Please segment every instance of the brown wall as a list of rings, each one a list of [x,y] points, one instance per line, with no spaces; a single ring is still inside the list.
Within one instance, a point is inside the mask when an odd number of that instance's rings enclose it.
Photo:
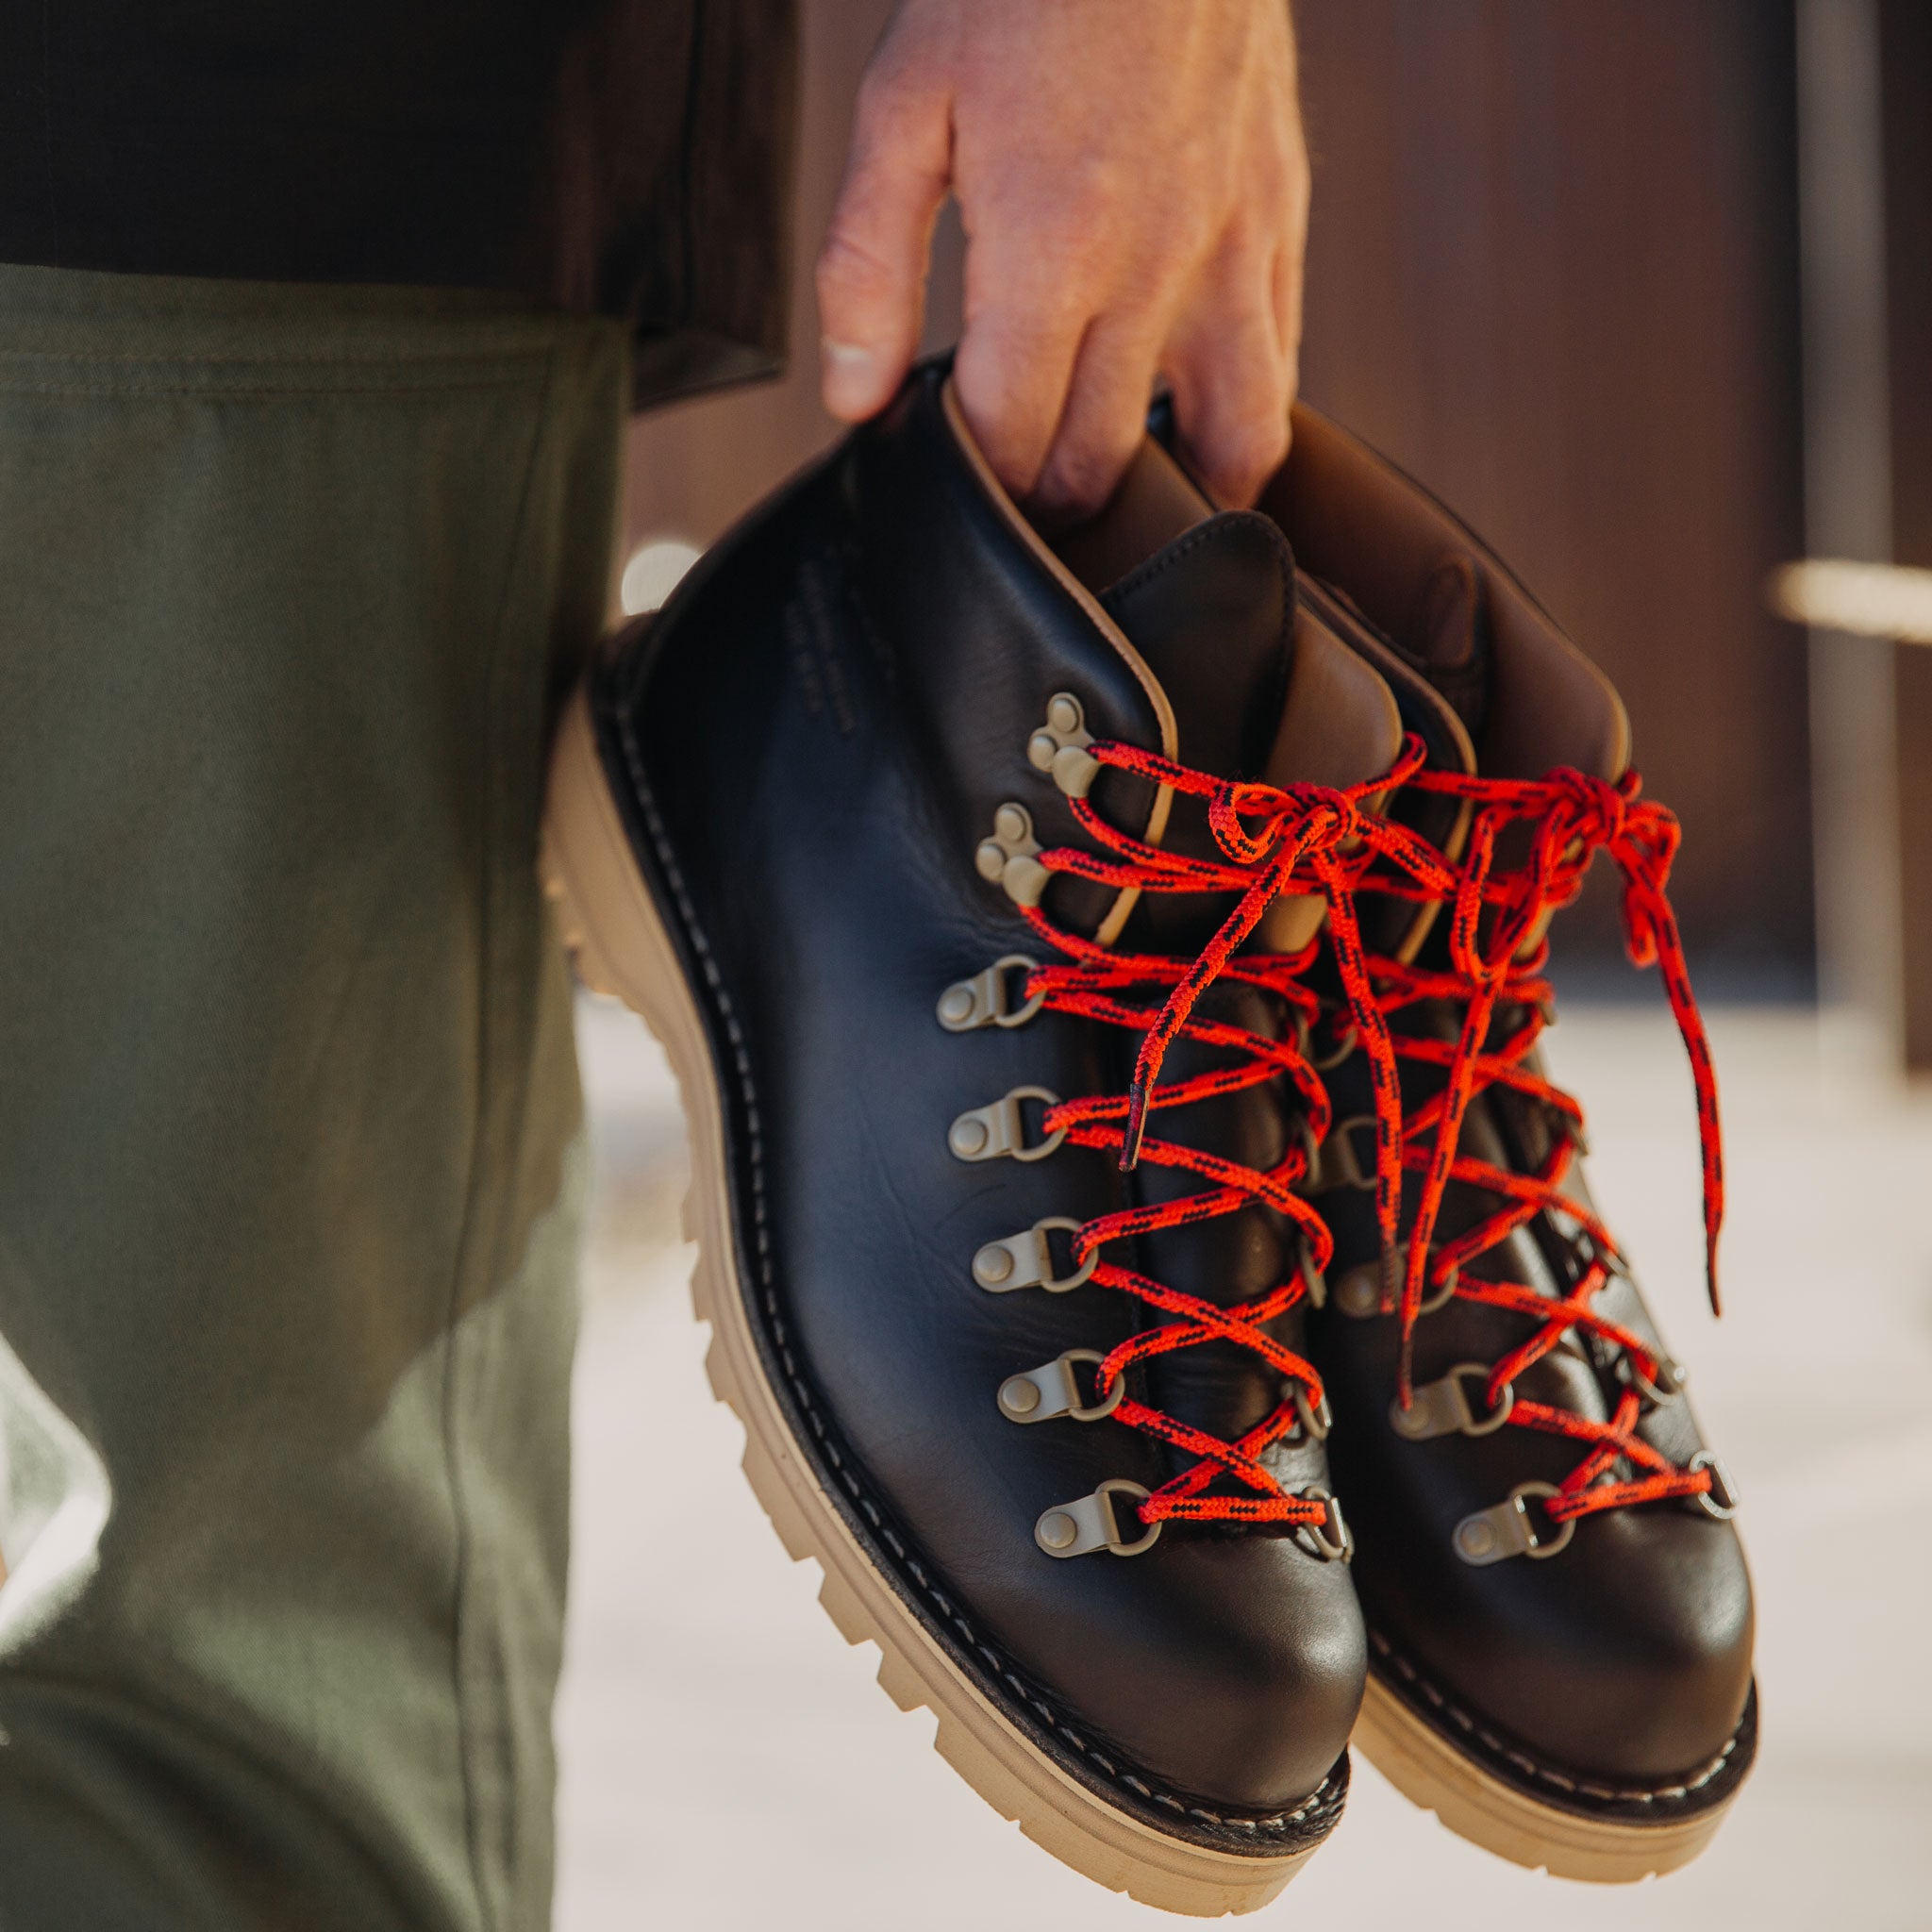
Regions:
[[[1802,548],[1790,8],[1774,0],[1301,0],[1298,9],[1316,176],[1304,376],[1307,393],[1418,475],[1491,540],[1622,690],[1632,714],[1639,768],[1687,827],[1676,898],[1696,954],[1715,968],[1808,975],[1810,892],[1803,640],[1763,613],[1764,575]],[[1601,891],[1590,923],[1600,945],[1610,938]]]
[[[1764,574],[1801,550],[1790,7],[1773,0],[1299,0],[1307,109],[1317,168],[1305,378],[1308,395],[1411,469],[1490,537],[1624,691],[1646,778],[1687,824],[1679,905],[1707,973],[1808,977],[1810,903],[1803,641],[1762,613]],[[704,541],[832,433],[813,396],[809,257],[832,202],[857,75],[890,0],[807,0],[794,375],[779,386],[674,408],[637,429],[631,461],[632,533],[673,531]],[[936,343],[958,312],[958,239],[944,237],[932,301]],[[1574,937],[1580,951],[1614,950],[1609,897],[1600,890]]]

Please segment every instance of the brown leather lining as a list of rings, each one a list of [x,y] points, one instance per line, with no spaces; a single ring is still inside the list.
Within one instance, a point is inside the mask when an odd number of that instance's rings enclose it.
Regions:
[[[1425,657],[1443,633],[1444,565],[1473,571],[1495,653],[1489,713],[1478,749],[1484,772],[1502,777],[1539,777],[1555,765],[1570,765],[1606,778],[1619,777],[1630,760],[1628,719],[1610,683],[1564,636],[1510,574],[1454,518],[1390,465],[1304,404],[1295,406],[1291,456],[1264,492],[1260,506],[1286,532],[1301,569],[1341,588],[1374,626],[1403,648]]]
[[[1070,571],[1097,596],[1182,535],[1214,514],[1215,508],[1159,443],[1150,437],[1145,439],[1107,505],[1094,517],[1053,538],[1051,545]]]

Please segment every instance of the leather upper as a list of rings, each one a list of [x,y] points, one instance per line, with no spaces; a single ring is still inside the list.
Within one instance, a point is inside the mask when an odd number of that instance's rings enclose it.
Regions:
[[[1002,1380],[1074,1347],[1104,1351],[1153,1323],[1142,1305],[1098,1287],[991,1294],[970,1273],[976,1249],[1052,1215],[1085,1221],[1173,1185],[1153,1168],[1124,1176],[1107,1155],[1065,1146],[1040,1161],[961,1162],[947,1148],[954,1117],[1026,1085],[1060,1095],[1125,1092],[1135,1037],[1051,1011],[1017,1027],[948,1034],[934,1017],[941,992],[1008,954],[1041,952],[1008,896],[974,868],[1003,804],[1024,805],[1041,844],[1082,842],[1065,798],[1026,755],[1056,693],[1077,696],[1090,732],[1177,756],[1261,757],[1293,655],[1293,591],[1278,538],[1253,517],[1202,534],[1209,579],[1229,583],[1227,622],[1208,632],[1159,610],[1158,584],[1123,591],[1117,622],[1016,518],[947,415],[941,369],[924,370],[892,406],[712,551],[656,622],[627,635],[593,691],[608,773],[705,1009],[725,1091],[740,1272],[774,1384],[792,1407],[801,1448],[906,1596],[995,1695],[1089,1777],[1099,1761],[1123,1804],[1146,1793],[1167,1829],[1211,1831],[1210,1814],[1339,1802],[1338,1765],[1362,1689],[1366,1645],[1348,1571],[1281,1536],[1173,1524],[1144,1557],[1050,1558],[1033,1541],[1041,1513],[1120,1476],[1155,1489],[1182,1467],[1174,1451],[1112,1421],[1015,1424],[994,1403]],[[1131,1264],[1223,1303],[1255,1292],[1295,1266],[1293,1236],[1257,1208],[1207,1226],[1148,1237]],[[1279,1398],[1254,1357],[1216,1344],[1137,1372],[1153,1397],[1224,1434]],[[1193,1108],[1162,1130],[1261,1163],[1277,1158],[1293,1121],[1276,1084]],[[1146,784],[1106,774],[1092,794],[1104,815],[1132,831],[1174,810]],[[1092,932],[1127,912],[1108,890],[1056,879],[1046,906],[1061,923]],[[1300,1438],[1276,1452],[1296,1486],[1327,1480],[1322,1445]],[[1211,993],[1251,1024],[1279,1026],[1258,994]],[[1168,903],[1130,909],[1137,930],[1200,920]],[[1129,627],[1168,661],[1162,675],[1126,640]]]
[[[1585,1516],[1559,1555],[1471,1567],[1451,1547],[1457,1523],[1530,1479],[1557,1482],[1582,1459],[1580,1444],[1517,1427],[1409,1442],[1391,1424],[1399,1347],[1396,1317],[1351,1318],[1333,1292],[1310,1337],[1337,1417],[1330,1455],[1360,1542],[1356,1576],[1383,1674],[1439,1718],[1444,1704],[1517,1741],[1519,1757],[1624,1790],[1677,1789],[1722,1755],[1739,1731],[1750,1692],[1753,1620],[1750,1585],[1736,1530],[1683,1500]],[[1437,766],[1520,778],[1567,763],[1613,779],[1627,762],[1627,724],[1610,689],[1486,549],[1417,487],[1312,411],[1297,410],[1293,452],[1262,503],[1287,534],[1337,632],[1379,665]],[[1415,1328],[1414,1379],[1420,1387],[1465,1361],[1491,1364],[1533,1332],[1523,1316],[1454,1299]],[[1550,1150],[1551,1110],[1519,1094],[1491,1088],[1473,1105],[1459,1142],[1464,1152],[1516,1173],[1529,1172]],[[1524,1374],[1519,1393],[1602,1420],[1624,1391],[1614,1350],[1570,1343]],[[1544,1212],[1474,1264],[1472,1274],[1564,1292],[1581,1271],[1576,1246]],[[1338,1241],[1329,1284],[1378,1257],[1372,1194],[1344,1186],[1317,1198]],[[1648,1407],[1640,1432],[1680,1463],[1703,1444],[1682,1395]],[[1327,1075],[1339,1120],[1373,1110],[1368,1067],[1359,1051]],[[1443,930],[1415,929],[1407,908],[1383,908],[1379,944],[1392,952],[1399,928],[1422,961],[1443,960]],[[1634,1281],[1613,1278],[1596,1306],[1649,1341],[1657,1332]],[[1442,1241],[1496,1209],[1494,1195],[1452,1184],[1436,1238]],[[1436,1002],[1395,1022],[1453,1040],[1460,1011]],[[1404,1107],[1410,1109],[1441,1085],[1440,1073],[1404,1061]],[[1449,850],[1458,834],[1440,808],[1429,836]],[[1407,1175],[1404,1229],[1413,1217],[1418,1178]],[[1570,1191],[1588,1193],[1573,1166]]]

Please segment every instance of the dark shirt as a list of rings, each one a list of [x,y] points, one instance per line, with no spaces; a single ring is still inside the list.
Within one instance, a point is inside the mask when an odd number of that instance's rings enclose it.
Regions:
[[[793,0],[0,0],[0,260],[112,271],[283,280],[436,284],[512,290],[630,320],[636,333],[639,400],[654,400],[774,370],[783,355],[796,53]]]

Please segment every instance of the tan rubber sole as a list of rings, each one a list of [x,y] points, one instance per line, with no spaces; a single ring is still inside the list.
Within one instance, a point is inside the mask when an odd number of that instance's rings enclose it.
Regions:
[[[1628,1883],[1674,1871],[1698,1857],[1724,1821],[1731,1800],[1671,1825],[1636,1826],[1591,1819],[1539,1804],[1459,1752],[1372,1672],[1351,1743],[1413,1804],[1435,1814],[1450,1831],[1513,1863],[1565,1878],[1600,1883]]]
[[[692,1174],[684,1229],[699,1249],[692,1280],[694,1312],[713,1332],[706,1364],[712,1390],[745,1426],[744,1474],[792,1559],[813,1558],[823,1570],[820,1602],[849,1643],[873,1642],[880,1653],[878,1683],[903,1710],[928,1707],[937,1719],[936,1749],[982,1798],[1049,1853],[1092,1880],[1157,1908],[1203,1918],[1250,1912],[1274,1899],[1313,1852],[1247,1858],[1170,1838],[1105,1802],[1040,1751],[973,1682],[881,1576],[795,1445],[745,1314],[731,1224],[723,1113],[708,1034],[604,780],[585,694],[580,689],[565,712],[552,758],[541,872],[585,984],[620,999],[641,1015],[666,1051],[680,1088],[691,1138]]]

